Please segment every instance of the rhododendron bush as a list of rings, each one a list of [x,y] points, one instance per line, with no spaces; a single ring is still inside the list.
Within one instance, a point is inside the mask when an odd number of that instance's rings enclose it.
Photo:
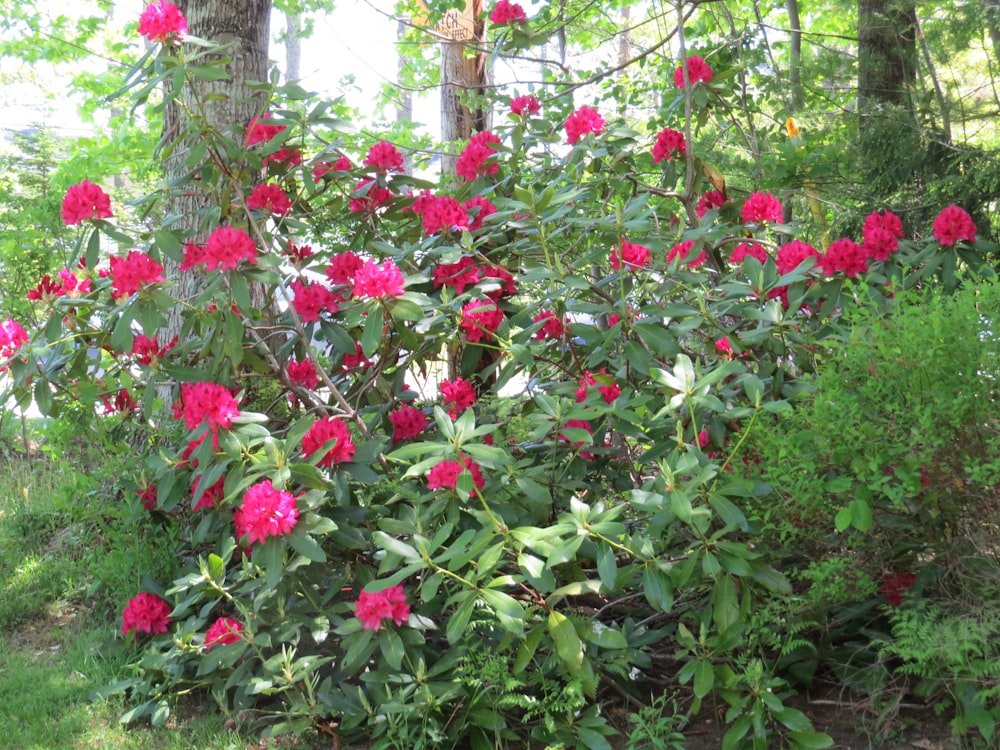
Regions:
[[[611,730],[599,707],[609,684],[627,693],[664,669],[651,655],[667,652],[677,665],[676,681],[698,702],[717,688],[731,698],[743,624],[757,598],[787,593],[790,585],[754,541],[742,503],[754,486],[730,472],[762,412],[785,411],[797,377],[812,366],[813,341],[857,295],[891,300],[891,288],[937,277],[949,283],[978,257],[969,215],[952,205],[925,240],[907,239],[888,210],[866,223],[866,236],[815,246],[783,224],[780,198],[732,176],[728,193],[684,176],[694,168],[698,141],[671,105],[653,131],[641,134],[590,106],[520,99],[509,122],[472,138],[444,188],[403,174],[403,154],[387,140],[356,152],[346,147],[322,108],[277,91],[255,122],[224,134],[204,127],[196,111],[176,148],[188,148],[201,185],[219,187],[198,231],[183,233],[171,222],[131,235],[112,224],[117,212],[99,186],[83,183],[67,194],[66,222],[82,225],[73,297],[39,289],[49,322],[26,341],[12,320],[0,343],[21,400],[55,411],[63,394],[84,399],[95,377],[135,399],[129,416],[150,442],[132,497],[183,529],[190,572],[126,604],[123,630],[143,640],[136,678],[121,685],[136,701],[126,718],[165,718],[171,694],[203,687],[228,710],[254,709],[272,734],[319,726],[344,738],[392,738],[398,704],[417,707],[424,726],[481,747],[517,737],[604,748]],[[158,15],[147,33],[169,41],[146,73],[172,86],[223,70],[215,64],[188,65],[182,27],[167,29]],[[677,102],[713,85],[713,70],[698,56],[675,77]],[[767,730],[812,736],[806,718],[773,697]],[[493,659],[519,688],[497,695],[469,678],[477,663]],[[195,297],[175,299],[166,259],[201,282]],[[515,708],[554,691],[563,696],[559,716]],[[278,384],[278,401],[253,400],[262,381]],[[507,4],[501,24],[521,23],[520,6]],[[179,305],[182,330],[167,332],[168,312]],[[101,237],[118,244],[109,259],[100,253]],[[322,222],[323,244],[310,234]]]

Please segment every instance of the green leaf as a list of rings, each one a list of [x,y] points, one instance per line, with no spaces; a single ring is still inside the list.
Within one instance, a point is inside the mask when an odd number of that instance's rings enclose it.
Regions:
[[[604,587],[607,592],[612,592],[616,590],[617,570],[617,563],[614,550],[608,544],[602,544],[598,546],[597,555],[597,563],[598,573]]]
[[[786,738],[792,743],[791,746],[803,750],[819,750],[834,746],[834,741],[832,737],[826,734],[812,731],[792,731],[786,734]]]
[[[462,594],[464,600],[458,608],[450,618],[446,630],[446,637],[449,643],[453,645],[457,644],[465,633],[467,627],[473,611],[475,607],[477,597],[473,591],[467,591]]]
[[[860,531],[865,532],[871,529],[873,522],[872,509],[868,502],[862,498],[855,498],[848,506],[850,514],[851,524]]]
[[[505,629],[510,632],[519,633],[523,632],[525,616],[523,608],[519,602],[507,594],[492,588],[480,589],[480,594],[486,603],[494,610]]]
[[[584,653],[582,643],[571,620],[557,610],[549,612],[548,621],[548,631],[556,647],[557,654],[573,675],[579,672],[583,665]]]
[[[293,549],[304,557],[314,562],[323,563],[328,560],[320,544],[311,536],[297,527],[293,532],[285,537]]]
[[[400,669],[405,651],[404,645],[398,633],[393,628],[385,628],[380,633],[379,640],[381,651],[387,662],[393,669]]]
[[[699,660],[695,662],[693,691],[696,697],[703,698],[710,693],[714,685],[715,675],[712,663],[708,661]]]
[[[421,557],[419,553],[414,547],[399,540],[382,531],[375,531],[372,536],[373,541],[387,551],[397,555],[406,560],[415,561],[420,561]]]
[[[384,322],[384,313],[381,305],[376,304],[369,307],[367,318],[364,327],[361,340],[362,351],[366,357],[371,357],[379,348],[383,340]]]

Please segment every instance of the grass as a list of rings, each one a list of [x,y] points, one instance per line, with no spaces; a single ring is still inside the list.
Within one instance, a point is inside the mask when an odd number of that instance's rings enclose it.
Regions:
[[[121,605],[138,589],[140,576],[153,569],[167,582],[173,576],[175,540],[162,536],[167,533],[110,484],[103,486],[100,473],[75,471],[67,461],[55,461],[43,455],[30,458],[0,444],[0,746],[6,750],[42,750],[86,748],[144,750],[231,750],[262,747],[248,732],[234,731],[216,706],[194,701],[176,708],[166,727],[122,726],[118,719],[127,707],[120,696],[91,701],[93,693],[128,675],[131,652],[118,633]],[[108,455],[102,468],[105,476],[122,476],[121,459]]]

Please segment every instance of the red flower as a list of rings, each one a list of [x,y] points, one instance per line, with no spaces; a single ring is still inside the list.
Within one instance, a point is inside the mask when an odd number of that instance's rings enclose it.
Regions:
[[[356,343],[356,349],[354,354],[344,354],[341,363],[341,370],[348,371],[357,368],[368,368],[373,364],[371,360],[367,358],[364,354],[360,343]]]
[[[156,367],[160,361],[164,358],[168,351],[174,347],[178,341],[176,334],[169,343],[161,347],[156,337],[151,338],[141,334],[134,339],[131,355],[135,357],[137,362],[142,365]]]
[[[533,338],[537,340],[552,339],[561,339],[567,332],[567,328],[566,321],[558,316],[553,310],[544,310],[533,318],[533,322],[538,323],[544,321],[543,325],[535,333]]]
[[[256,246],[244,229],[228,226],[221,226],[216,228],[208,238],[205,246],[196,256],[191,259],[192,264],[204,263],[207,270],[232,270],[237,268],[241,260],[246,260],[251,264],[256,264]],[[190,264],[187,253],[190,248],[197,247],[189,245],[185,250],[185,265]]]
[[[157,486],[148,484],[137,490],[137,494],[143,505],[146,510],[152,510],[155,508],[158,498]]]
[[[935,219],[932,226],[933,236],[943,245],[952,246],[959,241],[966,241],[972,243],[976,242],[977,229],[970,215],[954,203],[940,212]]]
[[[820,259],[820,255],[816,249],[811,245],[800,240],[794,240],[780,247],[776,256],[776,263],[777,269],[780,274],[788,274],[808,258]]]
[[[291,210],[292,204],[284,190],[276,184],[272,183],[256,185],[247,200],[247,208],[251,210],[263,210],[267,212],[283,216]]]
[[[283,255],[291,260],[294,265],[301,266],[308,258],[312,257],[313,253],[311,246],[307,245],[301,246],[297,246],[289,239],[287,249],[283,251]]]
[[[215,646],[232,644],[242,639],[243,624],[231,618],[219,617],[206,632],[204,643],[206,654]]]
[[[350,212],[354,213],[363,212],[373,212],[394,197],[392,192],[388,188],[380,187],[371,179],[363,179],[354,187],[353,196],[349,201]]]
[[[510,109],[511,113],[519,117],[526,117],[540,112],[541,106],[537,99],[532,95],[522,95],[512,99],[510,103]]]
[[[480,467],[467,456],[463,456],[462,461],[441,461],[428,472],[428,489],[436,489],[440,488],[451,489],[456,489],[459,475],[467,470],[471,473],[474,486],[478,489],[483,489],[485,482]]]
[[[290,287],[293,293],[292,306],[303,322],[314,322],[319,320],[320,313],[326,311],[334,314],[339,310],[338,297],[330,289],[319,283],[311,283],[307,281],[296,280],[290,283]]]
[[[317,463],[318,466],[329,468],[334,464],[350,461],[356,450],[351,438],[349,429],[346,423],[340,419],[332,417],[325,417],[316,421],[302,439],[302,447],[304,455],[310,460],[329,442],[333,440],[333,445]]]
[[[260,143],[267,143],[279,134],[285,131],[287,127],[283,125],[274,125],[268,124],[271,119],[270,115],[265,115],[253,118],[248,125],[245,135],[246,145],[251,146]]]
[[[591,107],[584,105],[570,115],[565,122],[565,127],[569,144],[572,145],[576,143],[584,136],[591,133],[596,135],[605,132],[605,122],[602,116]]]
[[[884,579],[880,591],[890,605],[897,606],[902,603],[905,593],[911,589],[916,584],[917,576],[913,574],[902,572],[897,572],[887,575]]]
[[[712,68],[708,65],[702,57],[695,55],[691,55],[686,59],[687,75],[688,81],[693,84],[700,82],[707,83],[711,82],[713,74]],[[685,88],[684,72],[684,63],[675,70],[674,77],[674,82],[677,87],[683,89]]]
[[[403,440],[415,437],[425,430],[429,423],[428,418],[424,412],[410,405],[402,405],[387,416],[394,428],[392,440],[393,445]]]
[[[170,604],[154,594],[142,592],[131,599],[126,605],[122,614],[123,623],[121,629],[124,634],[131,632],[143,632],[152,634],[167,632],[172,619],[169,615],[172,609]]]
[[[865,251],[866,255],[878,262],[887,261],[890,255],[898,250],[898,242],[904,235],[900,218],[886,209],[882,215],[875,211],[866,218],[864,225],[862,246]]]
[[[406,597],[401,584],[399,584],[374,594],[362,590],[355,605],[355,615],[362,623],[363,630],[379,631],[384,620],[393,620],[398,627],[409,619],[410,608],[406,601]]]
[[[115,413],[125,415],[130,414],[138,409],[139,405],[126,388],[121,388],[115,394],[113,398],[109,393],[101,398],[107,415]]]
[[[501,140],[489,130],[473,134],[469,142],[463,150],[456,163],[456,173],[468,182],[473,180],[481,174],[496,174],[499,170],[499,165],[493,157],[496,152],[496,144],[500,144]]]
[[[563,428],[568,428],[584,430],[591,435],[593,434],[593,429],[590,423],[586,420],[575,419],[566,421]],[[586,445],[587,441],[572,441],[564,432],[560,431],[558,438],[562,441],[570,442],[576,448]],[[579,454],[586,460],[590,460],[594,456],[588,451],[584,450]]]
[[[596,390],[600,393],[606,404],[611,405],[620,395],[620,386],[607,374],[606,370],[602,368],[596,376],[590,371],[585,371],[583,376],[579,381],[579,386],[575,395],[577,403],[582,403],[586,400],[589,387],[596,386]]]
[[[138,292],[143,286],[165,280],[162,274],[163,270],[162,266],[143,252],[132,250],[126,257],[114,256],[110,257],[110,274],[112,281],[112,290],[111,295],[114,300]]]
[[[29,341],[29,337],[24,328],[17,322],[10,318],[6,318],[0,326],[0,357],[7,359],[11,358],[14,354],[21,346]]]
[[[299,512],[296,506],[296,498],[289,492],[275,489],[270,480],[265,480],[248,488],[244,496],[242,504],[234,513],[234,523],[239,541],[245,537],[247,543],[252,544],[259,542],[263,543],[268,536],[277,536],[289,533],[297,523]]]
[[[478,195],[464,202],[463,206],[469,218],[468,226],[469,230],[474,231],[481,229],[485,219],[492,214],[496,213],[496,207],[492,202],[481,196]]]
[[[225,496],[224,489],[225,477],[220,477],[212,486],[207,488],[203,491],[199,491],[199,484],[202,476],[200,475],[195,478],[191,490],[192,499],[196,501],[192,510],[211,509],[221,504]]]
[[[465,256],[455,263],[439,264],[433,271],[433,281],[435,288],[446,286],[453,287],[456,294],[462,294],[466,286],[475,286],[480,280],[478,267],[472,258]]]
[[[335,163],[323,161],[316,163],[312,171],[314,179],[314,183],[318,184],[321,181],[322,177],[330,172],[343,172],[350,171],[353,167],[349,159],[346,155],[341,155]]]
[[[755,192],[744,203],[741,213],[743,223],[774,222],[781,222],[783,210],[780,201],[769,192]]]
[[[363,265],[356,271],[353,282],[352,297],[376,298],[382,298],[396,297],[404,293],[404,277],[392,259],[387,259],[380,265],[370,260],[364,261]]]
[[[706,192],[700,199],[696,207],[696,212],[699,217],[703,217],[708,211],[717,208],[721,208],[727,201],[726,194],[715,190]]]
[[[848,278],[856,278],[859,273],[864,273],[868,271],[868,256],[863,247],[852,240],[847,238],[842,238],[830,244],[825,254],[819,258],[818,265],[824,275],[831,275],[842,270]]]
[[[319,382],[318,374],[314,364],[310,359],[305,358],[300,362],[293,360],[289,361],[286,368],[289,381],[293,384],[302,386],[313,391],[318,386]]]
[[[677,259],[682,263],[692,268],[698,267],[706,262],[707,257],[703,248],[696,257],[690,258],[690,253],[695,244],[695,240],[689,240],[684,242],[674,245],[667,255],[667,262],[670,263]]]
[[[656,142],[652,150],[654,164],[658,164],[662,160],[671,160],[674,155],[683,156],[686,152],[686,142],[683,133],[669,128],[665,128],[658,134]]]
[[[652,263],[651,253],[647,247],[629,242],[622,238],[621,242],[620,253],[618,248],[612,248],[610,255],[610,265],[613,270],[619,270],[623,265],[630,270],[643,267]]]
[[[83,179],[83,181],[70,187],[65,194],[62,205],[61,216],[66,226],[78,224],[84,221],[108,218],[113,215],[110,206],[110,198],[99,186]]]
[[[758,259],[762,264],[766,262],[768,256],[766,248],[758,243],[748,243],[744,242],[736,245],[733,250],[730,259],[730,264],[735,265],[742,264],[743,260],[748,256]]]
[[[232,425],[232,420],[239,416],[238,403],[228,389],[218,384],[207,382],[181,383],[181,415],[188,430],[193,430],[205,422],[215,430],[219,428],[227,429]]]
[[[520,4],[512,3],[508,0],[498,0],[489,17],[490,22],[495,25],[505,25],[511,23],[524,23],[527,19],[525,12]]]
[[[466,337],[469,342],[480,342],[485,337],[488,341],[499,327],[503,320],[504,314],[492,299],[483,300],[479,298],[474,298],[462,307],[460,327],[466,332]]]
[[[416,213],[422,217],[422,225],[425,233],[429,236],[438,232],[464,231],[469,229],[469,217],[464,207],[455,199],[449,196],[436,196],[428,191],[423,191],[414,201],[412,206],[407,209]]]
[[[325,271],[327,277],[332,283],[336,284],[345,285],[353,283],[354,275],[364,265],[364,260],[360,257],[351,251],[347,251],[331,256],[329,264]]]
[[[517,293],[517,289],[516,282],[513,276],[505,266],[488,266],[481,267],[482,279],[494,279],[500,282],[500,288],[492,291],[487,292],[487,296],[496,301],[505,295],[513,295]]]
[[[380,172],[397,171],[402,171],[404,164],[404,157],[394,146],[386,141],[380,141],[371,147],[363,163],[367,166],[374,167],[376,171]]]
[[[474,404],[477,400],[477,395],[475,390],[469,382],[460,377],[456,377],[453,381],[442,381],[438,387],[442,397],[442,403],[447,409],[449,416],[453,419],[457,419],[459,415]]]
[[[149,41],[165,43],[172,40],[179,40],[187,34],[187,25],[186,18],[176,5],[166,0],[156,0],[147,6],[140,16],[138,32]]]
[[[729,338],[724,336],[715,341],[715,346],[718,354],[727,359],[733,359],[734,353]]]

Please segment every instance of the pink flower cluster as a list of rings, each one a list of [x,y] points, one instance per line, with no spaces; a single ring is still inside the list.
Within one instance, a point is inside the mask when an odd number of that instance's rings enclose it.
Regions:
[[[890,255],[898,250],[898,242],[904,235],[900,219],[890,211],[886,210],[881,214],[875,211],[866,218],[863,230],[863,245],[866,255],[878,262],[887,261]]]
[[[496,174],[499,170],[499,165],[494,157],[497,145],[501,144],[501,139],[489,131],[484,131],[473,134],[456,162],[456,173],[468,182],[473,181],[478,175],[489,175]]]
[[[786,274],[792,271],[808,258],[815,258],[818,262],[820,255],[812,245],[800,240],[793,240],[781,246],[776,255],[776,265],[777,269],[780,274]]]
[[[316,389],[319,383],[319,377],[314,363],[309,358],[305,358],[299,362],[292,358],[287,364],[286,369],[289,380],[292,384],[304,387],[311,390]]]
[[[295,498],[290,492],[276,489],[269,479],[248,487],[241,505],[234,513],[234,524],[239,540],[245,540],[248,544],[262,543],[270,536],[279,536],[289,533],[297,523],[299,514]]]
[[[360,181],[355,187],[349,202],[350,213],[372,213],[385,204],[394,197],[392,191],[385,187],[380,186],[376,181],[367,178]]]
[[[204,642],[206,654],[215,646],[232,644],[242,639],[243,625],[239,621],[226,617],[220,617],[210,626],[206,633]]]
[[[428,474],[428,489],[456,489],[459,475],[465,471],[470,472],[474,486],[481,491],[486,484],[480,467],[467,456],[463,456],[461,461],[446,460],[440,462],[431,469]]]
[[[155,367],[178,342],[178,336],[175,335],[170,342],[161,346],[155,336],[151,338],[141,333],[134,339],[131,354],[140,365]]]
[[[610,255],[610,265],[613,270],[617,270],[621,269],[623,265],[630,270],[643,267],[652,263],[652,259],[650,251],[647,247],[629,242],[622,238],[620,248],[612,247]]]
[[[359,256],[351,251],[347,251],[331,256],[325,274],[331,283],[341,285],[353,284],[354,275],[363,266],[365,261]]]
[[[511,3],[510,0],[498,0],[489,17],[490,22],[495,25],[504,25],[514,23],[522,23],[526,21],[527,17],[521,5],[516,3]]]
[[[699,200],[696,206],[696,212],[699,217],[703,217],[708,211],[718,208],[722,208],[727,203],[727,196],[722,192],[714,190],[705,193]]]
[[[212,486],[202,489],[200,486],[202,476],[200,475],[195,478],[191,488],[191,496],[195,503],[193,507],[194,511],[205,509],[211,509],[220,506],[225,498],[224,486],[225,482],[225,477],[220,477]]]
[[[498,329],[504,318],[504,313],[492,299],[474,298],[462,307],[460,325],[465,332],[467,341],[472,342],[478,342],[482,340],[490,340]]]
[[[955,204],[951,204],[940,213],[935,219],[932,226],[933,236],[943,245],[952,246],[961,241],[972,243],[976,242],[977,229],[970,215]]]
[[[658,164],[661,161],[670,161],[675,155],[684,156],[686,152],[686,141],[683,133],[669,128],[665,128],[660,131],[652,150],[654,164]]]
[[[117,300],[140,291],[144,286],[165,280],[163,273],[163,266],[144,253],[133,250],[126,257],[114,256],[110,257],[110,276],[112,280],[112,298]]]
[[[466,287],[475,285],[480,281],[479,269],[474,260],[468,256],[464,256],[454,263],[442,263],[437,265],[433,272],[433,282],[436,289],[445,286],[453,287],[456,294],[462,294]]]
[[[522,95],[512,99],[510,103],[510,109],[511,113],[519,117],[523,118],[540,112],[541,106],[536,97],[532,95]]]
[[[461,377],[457,377],[452,381],[442,381],[439,386],[443,405],[447,408],[447,412],[452,419],[457,419],[459,415],[473,405],[477,400],[477,395],[473,385]]]
[[[142,592],[131,599],[126,605],[122,614],[122,623],[121,631],[125,634],[132,632],[138,633],[143,632],[152,634],[163,633],[167,631],[172,620],[170,616],[173,607],[160,597],[150,593]]]
[[[750,243],[744,242],[736,245],[733,249],[730,259],[730,263],[734,265],[742,264],[743,260],[748,256],[754,257],[762,263],[766,262],[768,255],[765,247],[756,242]]]
[[[402,585],[399,584],[378,592],[372,593],[361,591],[355,606],[355,615],[361,622],[364,630],[379,631],[385,620],[392,620],[398,627],[409,619],[410,611]]]
[[[676,260],[692,268],[698,267],[706,262],[707,257],[704,249],[701,249],[696,256],[691,257],[691,252],[695,244],[695,240],[689,240],[673,246],[667,256],[667,262],[670,263]]]
[[[354,274],[352,294],[355,298],[361,298],[384,299],[401,295],[404,291],[404,278],[401,272],[392,259],[386,259],[382,264],[378,264],[371,260],[364,261]]]
[[[404,157],[395,146],[386,141],[380,141],[372,146],[369,150],[363,163],[367,166],[374,168],[376,172],[402,171],[404,164]]]
[[[67,191],[62,202],[61,216],[66,226],[78,224],[84,221],[108,218],[112,216],[109,196],[97,185],[86,180],[72,186]]]
[[[589,134],[599,135],[604,132],[606,125],[604,118],[594,109],[585,105],[570,114],[565,123],[568,144],[572,145],[577,143],[580,139]]]
[[[356,449],[353,443],[348,426],[343,420],[333,417],[325,417],[316,421],[304,436],[302,440],[302,447],[304,455],[310,460],[328,443],[332,441],[332,445],[317,463],[318,466],[329,468],[336,464],[350,461],[353,457]]]
[[[14,354],[21,346],[29,341],[29,337],[24,328],[16,321],[10,318],[6,318],[0,326],[0,358],[5,360],[11,358]]]
[[[403,405],[388,414],[388,418],[393,427],[392,445],[404,440],[415,437],[424,431],[429,423],[427,415],[418,408],[408,405]]]
[[[216,228],[208,238],[205,245],[189,244],[185,247],[184,256],[180,269],[185,270],[203,266],[208,271],[217,270],[236,270],[241,260],[245,260],[252,265],[256,264],[256,246],[245,230],[239,227],[221,226]]]
[[[575,394],[576,402],[581,403],[586,402],[589,388],[594,387],[602,397],[606,404],[611,405],[621,394],[619,383],[613,381],[603,368],[596,375],[590,371],[585,371],[583,376],[579,381],[579,386]]]
[[[146,7],[140,17],[139,22],[138,33],[151,42],[159,42],[163,43],[181,39],[187,34],[187,22],[185,17],[176,5],[166,0],[156,0]]]
[[[227,429],[231,426],[232,420],[239,416],[238,403],[229,390],[223,386],[209,382],[196,382],[181,384],[181,395],[180,416],[184,419],[186,429],[192,430],[203,424],[208,424],[215,432],[220,428]]]
[[[690,55],[686,61],[687,79],[691,84],[700,83],[710,83],[713,75],[713,70],[705,61],[702,57],[695,55]],[[675,71],[674,76],[674,85],[681,89],[686,87],[684,76],[685,65],[681,64]]]
[[[58,272],[58,281],[54,280],[46,273],[36,288],[28,291],[26,295],[27,300],[40,301],[51,303],[55,298],[64,297],[77,298],[92,291],[91,279],[81,279],[73,272],[65,268]]]
[[[247,199],[247,209],[252,210],[261,210],[267,213],[283,216],[289,213],[292,207],[291,201],[286,193],[279,185],[272,183],[265,183],[256,185]]]
[[[880,592],[885,598],[887,602],[893,606],[897,606],[901,604],[905,595],[915,584],[917,580],[917,576],[913,574],[904,572],[893,572],[884,577]]]
[[[322,284],[317,282],[302,281],[297,279],[291,282],[290,287],[293,294],[292,306],[303,322],[317,322],[322,312],[336,313],[339,309],[339,297],[331,290]]]
[[[741,216],[744,223],[778,222],[782,220],[783,209],[779,200],[769,192],[755,192],[745,202],[741,211]]]
[[[532,319],[534,323],[542,323],[542,326],[535,333],[533,337],[535,340],[556,339],[560,339],[564,337],[568,330],[566,320],[558,315],[552,310],[543,310]]]

